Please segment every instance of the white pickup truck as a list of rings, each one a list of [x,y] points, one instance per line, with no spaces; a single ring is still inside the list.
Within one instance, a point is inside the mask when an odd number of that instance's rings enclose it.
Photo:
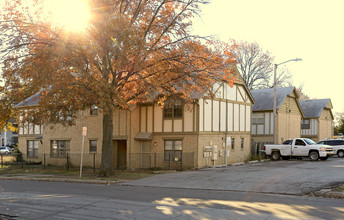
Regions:
[[[277,145],[269,144],[264,145],[264,150],[267,156],[271,156],[272,160],[279,160],[281,157],[286,160],[292,157],[309,157],[311,161],[316,161],[320,158],[322,160],[327,160],[329,156],[333,156],[333,147],[326,145],[320,145],[316,143],[310,139],[304,138],[295,138],[288,144]]]

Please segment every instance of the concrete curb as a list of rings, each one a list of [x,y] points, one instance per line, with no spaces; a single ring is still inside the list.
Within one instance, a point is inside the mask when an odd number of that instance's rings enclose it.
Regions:
[[[321,189],[321,190],[310,193],[311,196],[320,197],[331,198],[340,199],[344,199],[344,192],[340,191],[333,191],[330,189]]]
[[[110,185],[118,183],[119,182],[114,181],[102,180],[95,180],[77,179],[59,178],[44,178],[18,177],[0,177],[0,180],[9,180],[28,181],[33,181],[52,182],[60,182],[77,183],[96,184]]]

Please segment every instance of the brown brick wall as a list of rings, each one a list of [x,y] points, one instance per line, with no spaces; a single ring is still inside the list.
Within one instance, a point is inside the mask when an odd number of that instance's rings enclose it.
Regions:
[[[217,165],[225,165],[225,157],[226,153],[225,148],[225,134],[211,134],[201,133],[199,137],[198,156],[198,161],[197,163],[198,167],[210,166]],[[235,138],[234,150],[229,146],[226,147],[226,150],[229,150],[229,156],[227,159],[227,164],[231,164],[239,162],[243,162],[249,159],[251,155],[250,156],[251,142],[251,137],[250,133],[242,132],[243,133],[238,132],[234,133],[228,133],[227,137]],[[218,145],[218,157],[216,161],[212,160],[212,156],[205,157],[204,152],[204,147],[208,146],[212,146]],[[244,145],[243,149],[241,149],[241,138],[244,138]]]

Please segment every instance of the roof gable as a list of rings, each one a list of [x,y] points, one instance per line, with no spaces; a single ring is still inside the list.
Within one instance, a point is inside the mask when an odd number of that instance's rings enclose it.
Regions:
[[[27,98],[15,106],[15,108],[27,107],[36,106],[38,105],[40,99],[41,91],[38,92],[31,96]]]
[[[236,78],[235,82],[232,84],[237,85],[242,85],[245,91],[248,96],[248,99],[252,102],[250,103],[255,103],[254,97],[252,96],[251,92],[248,88],[242,77],[237,68],[236,65],[233,65],[229,68],[231,68],[235,78]],[[208,96],[209,94],[209,92],[208,91],[204,92],[200,91],[194,91],[194,92],[190,94],[192,99],[200,99],[205,96]],[[216,92],[217,89],[212,89],[215,90],[211,92]],[[219,82],[215,82],[214,86]],[[220,87],[215,87],[218,88]]]
[[[300,104],[305,116],[305,118],[319,118],[321,115],[324,109],[325,108],[332,109],[332,104],[330,100],[331,99],[315,99],[311,100],[302,100],[301,99]]]
[[[251,93],[255,101],[255,103],[252,110],[255,111],[268,111],[273,110],[274,95],[273,94],[273,88],[269,88],[267,89],[251,90]],[[297,94],[295,90],[295,87],[286,87],[282,88],[277,88],[276,91],[276,107],[278,110],[286,98],[288,96],[293,94],[298,98]]]

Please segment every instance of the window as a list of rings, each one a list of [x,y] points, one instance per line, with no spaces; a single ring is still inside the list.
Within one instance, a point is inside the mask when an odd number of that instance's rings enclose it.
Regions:
[[[179,161],[181,160],[182,148],[182,140],[165,140],[164,143],[164,159],[165,161],[169,161],[169,156],[171,156],[171,160],[175,161]]]
[[[264,113],[255,113],[257,114],[252,114],[252,124],[264,124]]]
[[[51,157],[65,157],[66,155],[66,151],[68,151],[69,150],[70,142],[69,140],[52,140],[51,143]]]
[[[302,146],[306,146],[306,145],[302,140],[298,139],[295,141],[295,145]]]
[[[89,149],[90,152],[97,152],[97,140],[90,140],[89,143],[90,148]]]
[[[96,105],[92,105],[90,109],[90,115],[98,115],[98,107]]]
[[[310,120],[308,119],[305,119],[301,120],[301,129],[310,129]]]
[[[241,138],[241,149],[244,149],[244,138]]]
[[[293,140],[287,140],[282,143],[284,145],[292,145]]]
[[[174,100],[169,100],[169,101],[165,103],[163,112],[164,118],[182,118],[183,114],[183,105],[181,100],[173,99]]]
[[[231,141],[231,149],[234,150],[235,138],[232,138]]]
[[[30,140],[28,141],[27,142],[27,157],[38,157],[38,143],[40,143],[36,140]]]
[[[264,123],[265,119],[264,117],[264,113],[255,113],[253,114],[252,115],[252,134],[255,135],[264,134]]]

